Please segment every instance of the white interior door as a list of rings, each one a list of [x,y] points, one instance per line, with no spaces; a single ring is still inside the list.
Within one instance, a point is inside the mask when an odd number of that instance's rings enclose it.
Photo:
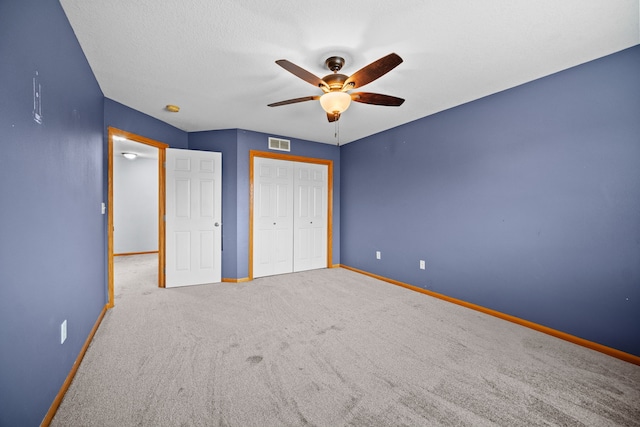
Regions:
[[[260,277],[293,272],[293,253],[292,249],[293,235],[293,167],[291,162],[255,157],[254,162],[254,206],[253,243],[253,277]]]
[[[166,148],[166,287],[171,287],[221,282],[221,153]]]
[[[296,162],[294,166],[294,206],[294,268],[294,272],[327,267],[327,217],[328,167],[324,165]]]

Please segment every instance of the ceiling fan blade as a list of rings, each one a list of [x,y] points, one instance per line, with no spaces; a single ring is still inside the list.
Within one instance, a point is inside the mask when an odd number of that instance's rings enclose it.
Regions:
[[[350,94],[353,101],[368,104],[387,106],[398,106],[403,105],[404,99],[392,96],[381,94],[375,93],[361,92],[358,92]]]
[[[294,64],[287,60],[282,59],[275,61],[276,63],[286,70],[305,81],[317,87],[320,87],[323,91],[328,92],[330,89],[326,82],[321,79],[310,72]]]
[[[327,118],[329,122],[333,122],[338,121],[340,117],[340,113],[327,113]]]
[[[318,96],[305,96],[307,97],[303,97],[292,99],[286,100],[274,103],[268,104],[269,107],[273,107],[285,105],[302,102],[306,101],[317,100],[321,97]]]
[[[361,87],[377,79],[390,71],[401,63],[403,62],[402,58],[394,53],[390,54],[377,60],[361,69],[349,77],[344,83],[342,89],[344,91]]]

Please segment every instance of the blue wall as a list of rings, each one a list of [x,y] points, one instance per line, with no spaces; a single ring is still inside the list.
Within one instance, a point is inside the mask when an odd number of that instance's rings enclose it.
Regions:
[[[58,1],[22,0],[0,2],[0,199],[0,426],[30,426],[39,425],[60,389],[105,303],[103,226],[107,219],[101,213],[103,174],[103,96]],[[41,90],[42,124],[35,123],[33,112],[33,80],[36,73]],[[68,339],[60,345],[60,324],[66,319],[68,323]]]
[[[322,159],[332,160],[334,168],[333,184],[334,188],[333,209],[333,264],[339,264],[340,257],[340,149],[335,146],[286,137],[244,130],[228,130],[192,133],[189,134],[189,149],[216,151],[222,152],[223,162],[223,256],[222,277],[227,278],[248,278],[249,244],[249,154],[251,150],[268,152],[268,136],[290,139],[291,143],[291,152],[285,154]]]
[[[342,147],[342,264],[354,267],[503,312],[640,356],[640,45],[621,52],[349,144]],[[420,259],[426,260],[426,271],[418,270]],[[375,260],[375,250],[382,251],[382,260]]]

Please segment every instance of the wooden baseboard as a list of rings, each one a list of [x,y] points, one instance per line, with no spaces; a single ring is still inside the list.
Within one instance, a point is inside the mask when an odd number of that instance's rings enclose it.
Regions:
[[[238,283],[247,282],[251,281],[251,279],[247,277],[243,278],[222,278],[222,282],[234,283]]]
[[[597,343],[557,330],[532,322],[510,315],[481,306],[431,291],[381,276],[352,267],[344,265],[340,267],[365,275],[399,286],[424,294],[449,302],[506,320],[529,328],[573,343],[608,355],[633,364],[640,366],[640,357]]]
[[[74,377],[87,350],[107,310],[107,304],[102,309],[95,323],[77,357],[68,375],[48,411],[40,425],[42,427],[48,427],[56,413],[58,408]]]
[[[160,252],[156,250],[157,251],[151,251],[137,252],[123,253],[113,254],[114,257],[123,256],[137,255],[148,254],[157,254]]]

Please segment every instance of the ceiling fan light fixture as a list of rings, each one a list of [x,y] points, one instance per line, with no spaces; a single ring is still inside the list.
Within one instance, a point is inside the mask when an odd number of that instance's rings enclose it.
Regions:
[[[322,108],[326,113],[328,122],[337,122],[343,112],[347,110],[352,100],[359,103],[386,106],[398,106],[403,103],[404,99],[376,93],[361,92],[350,94],[346,92],[361,87],[381,77],[404,61],[397,54],[392,53],[371,63],[350,76],[343,75],[338,73],[344,64],[344,58],[335,56],[326,60],[325,64],[333,73],[321,78],[306,70],[284,59],[279,60],[275,63],[299,78],[322,90],[324,94],[320,96],[305,96],[269,104],[269,108],[302,102],[319,100]]]
[[[340,114],[347,110],[349,106],[351,101],[351,97],[348,93],[340,91],[334,91],[323,94],[320,98],[320,103],[325,112],[332,114],[336,113]]]

